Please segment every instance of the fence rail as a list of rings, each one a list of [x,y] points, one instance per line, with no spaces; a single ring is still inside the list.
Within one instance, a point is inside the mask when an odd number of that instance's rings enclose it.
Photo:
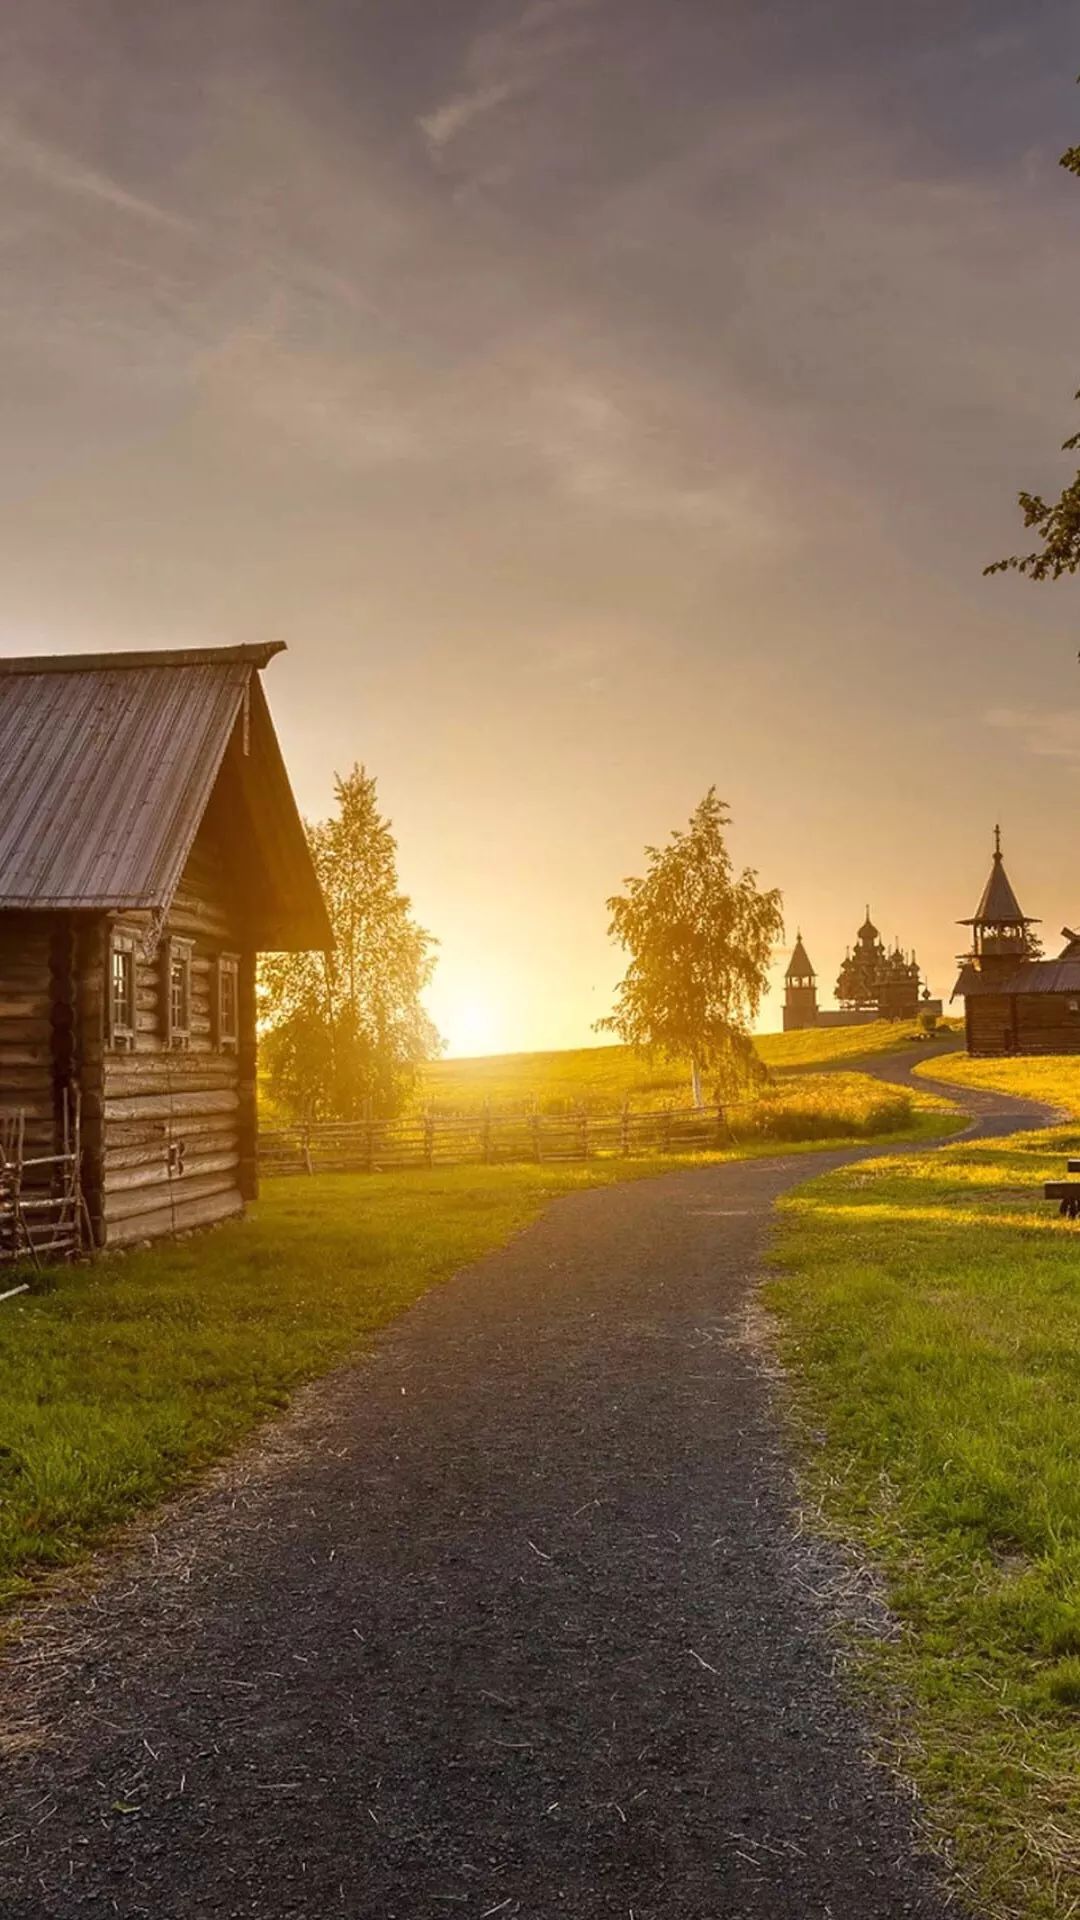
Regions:
[[[80,1100],[77,1090],[64,1090],[61,1106],[57,1151],[43,1154],[26,1154],[26,1117],[23,1109],[0,1113],[0,1263],[25,1262],[40,1266],[42,1256],[70,1256],[90,1243],[80,1180],[81,1148]]]
[[[584,1161],[588,1159],[714,1150],[734,1142],[733,1118],[744,1103],[731,1106],[688,1107],[596,1114],[483,1113],[470,1116],[424,1116],[385,1122],[320,1123],[262,1131],[259,1143],[259,1164],[265,1173],[313,1173],[325,1171],[374,1171],[441,1166]]]

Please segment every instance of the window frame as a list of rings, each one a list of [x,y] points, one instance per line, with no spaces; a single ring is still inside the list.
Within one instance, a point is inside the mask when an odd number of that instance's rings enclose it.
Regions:
[[[112,928],[109,934],[106,985],[106,1035],[108,1048],[119,1051],[133,1049],[136,1043],[137,1023],[137,975],[136,936],[121,929]],[[127,963],[128,978],[125,1010],[118,1014],[118,998],[116,990],[116,961],[122,957]]]
[[[214,1018],[214,1041],[218,1050],[233,1052],[239,1049],[240,965],[240,955],[230,952],[223,952],[218,955],[215,973]],[[232,1031],[227,1030],[226,1020],[225,987],[226,980],[232,980]]]
[[[163,940],[159,989],[162,1035],[167,1048],[185,1049],[190,1043],[191,1031],[193,941],[170,936]],[[181,1006],[179,1019],[174,1008],[174,971],[180,967]]]

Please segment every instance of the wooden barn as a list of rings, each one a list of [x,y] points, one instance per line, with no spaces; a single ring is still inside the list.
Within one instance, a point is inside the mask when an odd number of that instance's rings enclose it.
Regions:
[[[67,1148],[77,1154],[83,1239],[109,1247],[216,1222],[240,1211],[257,1188],[255,963],[258,950],[326,949],[331,942],[327,915],[259,676],[280,645],[0,660],[0,1118],[8,1151],[0,1163],[10,1190],[12,1153],[26,1166],[21,1199],[32,1242],[35,1204],[48,1217],[47,1191]]]
[[[1062,930],[1066,945],[1058,958],[1044,959],[1031,929],[1039,923],[1023,913],[1004,867],[999,829],[995,829],[995,846],[990,874],[974,916],[960,923],[972,930],[972,950],[961,959],[961,970],[953,995],[964,999],[967,1052],[976,1055],[1059,1053],[1080,1052],[1080,937],[1067,928]]]

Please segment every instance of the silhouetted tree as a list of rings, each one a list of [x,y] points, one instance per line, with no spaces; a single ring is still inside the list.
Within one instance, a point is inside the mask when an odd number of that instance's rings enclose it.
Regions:
[[[772,948],[783,932],[780,892],[759,890],[756,873],[748,869],[736,878],[725,840],[729,811],[711,787],[684,831],[674,831],[667,847],[648,847],[646,875],[625,880],[626,893],[608,899],[609,933],[631,956],[611,1014],[594,1024],[640,1049],[690,1061],[694,1102],[701,1104],[703,1074],[712,1074],[722,1095],[765,1076],[749,1034],[767,986]]]
[[[994,561],[983,570],[987,574],[1015,570],[1035,580],[1057,579],[1064,573],[1075,573],[1080,567],[1080,475],[1079,471],[1074,480],[1064,487],[1057,500],[1047,502],[1039,495],[1024,491],[1018,495],[1026,529],[1034,528],[1041,545],[1030,553]],[[1080,178],[1080,147],[1074,146],[1060,156],[1060,165]],[[1064,440],[1062,451],[1076,451],[1080,446],[1080,431]],[[1080,400],[1080,390],[1073,398]]]
[[[375,779],[356,766],[346,778],[335,777],[336,814],[306,829],[327,905],[336,946],[330,954],[271,954],[260,966],[260,1013],[266,1029],[262,1049],[271,1094],[294,1117],[351,1119],[394,1114],[413,1084],[420,1064],[441,1050],[442,1041],[419,999],[433,972],[435,940],[412,917],[409,899],[399,891],[396,840],[378,808]]]

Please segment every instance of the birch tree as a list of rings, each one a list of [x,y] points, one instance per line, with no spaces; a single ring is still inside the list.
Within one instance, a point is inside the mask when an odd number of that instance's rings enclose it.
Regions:
[[[266,955],[260,966],[260,1014],[264,1028],[263,1053],[271,1096],[293,1117],[308,1119],[384,1117],[397,1111],[415,1080],[419,1065],[442,1049],[440,1038],[420,999],[434,969],[435,939],[414,920],[409,899],[399,889],[396,843],[389,821],[378,810],[376,780],[356,765],[346,777],[335,777],[336,813],[306,829],[336,942],[331,953]]]
[[[674,830],[666,847],[646,847],[646,874],[623,881],[627,892],[608,899],[609,933],[630,957],[611,1014],[595,1023],[598,1030],[611,1032],[638,1049],[689,1062],[694,1104],[701,1105],[704,1079],[708,1074],[722,1097],[764,1075],[749,1033],[767,988],[771,951],[784,932],[779,891],[761,891],[753,869],[736,874],[726,843],[729,810],[711,787],[684,830]]]

